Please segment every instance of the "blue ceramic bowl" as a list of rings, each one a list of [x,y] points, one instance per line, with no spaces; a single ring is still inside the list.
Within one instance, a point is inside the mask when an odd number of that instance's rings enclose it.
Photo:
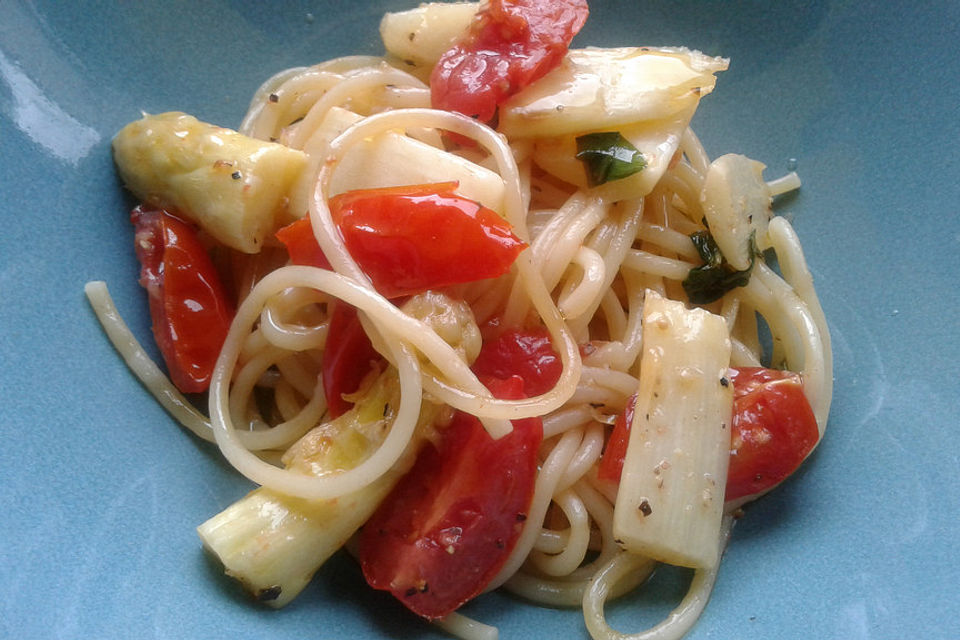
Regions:
[[[149,343],[149,320],[131,244],[127,199],[114,174],[109,145],[113,134],[142,111],[182,110],[226,126],[238,126],[253,90],[276,70],[347,54],[380,52],[377,25],[383,12],[406,4],[390,2],[72,2],[0,2],[0,408],[0,638],[442,638],[383,594],[368,590],[350,559],[336,556],[296,602],[279,612],[252,605],[205,557],[193,528],[250,489],[209,446],[182,432],[131,376],[104,337],[81,293],[86,280],[105,279],[135,334]],[[795,161],[804,188],[784,204],[805,246],[832,332],[836,359],[835,399],[825,442],[798,474],[779,490],[752,506],[736,528],[712,599],[690,639],[959,638],[960,447],[957,436],[960,380],[960,185],[957,49],[958,3],[780,2],[596,1],[578,45],[684,45],[732,59],[715,92],[704,100],[693,124],[712,155],[736,151],[763,161],[776,176]],[[503,638],[586,638],[581,614],[529,606],[506,594],[491,594],[469,605],[466,613],[500,627]],[[609,609],[612,622],[624,631],[645,628],[669,610],[681,597],[686,575],[662,571],[646,589]]]

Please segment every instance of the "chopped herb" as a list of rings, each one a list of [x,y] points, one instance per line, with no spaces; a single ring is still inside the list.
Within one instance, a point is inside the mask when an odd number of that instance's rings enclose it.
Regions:
[[[576,138],[577,148],[576,158],[585,164],[589,186],[598,186],[610,181],[626,178],[643,170],[647,163],[642,153],[617,131],[585,134]]]
[[[691,302],[695,304],[705,304],[718,300],[727,292],[737,287],[747,286],[755,259],[756,251],[751,251],[750,265],[745,270],[734,270],[723,256],[713,237],[708,230],[693,232],[690,236],[704,264],[689,271],[687,278],[683,280],[682,285]],[[755,240],[751,235],[750,246],[755,247]]]

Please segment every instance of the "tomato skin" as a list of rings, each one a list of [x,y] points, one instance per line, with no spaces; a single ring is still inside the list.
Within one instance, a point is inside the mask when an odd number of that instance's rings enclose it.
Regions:
[[[513,234],[509,224],[494,211],[454,193],[455,183],[350,191],[333,197],[329,203],[333,219],[340,229],[347,249],[371,280],[375,288],[386,297],[393,298],[456,284],[500,276],[507,272],[516,258],[526,245]]]
[[[363,528],[359,537],[358,556],[366,581],[375,589],[389,591],[412,611],[430,620],[443,617],[480,593],[505,563],[519,536],[531,503],[537,471],[537,451],[542,438],[542,423],[537,417],[513,421],[513,432],[495,441],[490,437],[477,418],[459,411],[443,433],[439,448],[426,444],[410,472],[404,476]],[[505,380],[491,379],[484,381],[497,398],[524,398],[523,381],[518,375]]]
[[[443,55],[431,73],[431,99],[433,107],[458,112],[488,122],[494,117],[497,106],[559,65],[573,37],[583,26],[589,11],[585,0],[491,0],[487,9],[478,14],[465,37]]]
[[[313,266],[328,270],[333,270],[331,266],[313,234],[309,218],[304,217],[278,230],[275,234],[276,238],[286,247],[292,264],[303,266]]]
[[[617,416],[614,427],[598,466],[598,477],[603,480],[618,482],[622,473],[623,464],[625,457],[637,399],[637,394],[632,394],[628,400],[624,411]]]
[[[358,317],[356,308],[339,300],[335,305],[331,317],[321,367],[322,382],[330,417],[335,418],[349,410],[353,404],[343,398],[343,395],[356,392],[364,378],[377,363],[383,360],[382,356],[375,350]]]
[[[753,368],[730,368],[729,379],[734,389],[731,434],[731,448],[725,496],[726,502],[771,489],[796,470],[819,440],[819,432],[814,414],[804,394],[800,375],[791,372],[753,366]],[[619,482],[628,443],[636,397],[632,396],[625,412],[618,417],[599,466],[598,477]]]
[[[213,368],[227,334],[234,312],[209,255],[190,225],[165,211],[140,205],[131,211],[131,221],[135,228],[135,252],[141,264],[139,283],[147,290],[155,340],[165,361],[171,379],[177,388],[184,393],[200,393],[208,388]]]
[[[751,368],[731,369],[730,379],[734,386],[734,407],[731,437],[731,453],[725,500],[732,500],[766,491],[781,482],[797,469],[819,440],[819,432],[815,416],[803,392],[802,381],[797,373],[755,367]]]
[[[456,182],[351,191],[337,195],[329,201],[332,216],[352,257],[370,278],[376,290],[391,299],[452,285],[504,275],[526,245],[512,233],[510,225],[496,212],[455,194]],[[309,220],[304,218],[280,229],[275,236],[286,246],[293,264],[331,268],[312,232]]]
[[[558,355],[553,349],[549,333],[542,329],[532,330],[507,330],[491,342],[486,343],[471,368],[479,376],[506,378],[512,375],[519,375],[524,381],[526,394],[531,397],[545,393],[554,387],[562,372],[563,365]]]

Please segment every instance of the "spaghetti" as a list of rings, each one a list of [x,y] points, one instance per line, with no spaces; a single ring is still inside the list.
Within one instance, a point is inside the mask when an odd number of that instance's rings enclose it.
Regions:
[[[655,567],[657,559],[624,547],[616,516],[618,485],[597,473],[614,437],[611,426],[647,383],[644,360],[657,357],[645,349],[646,332],[675,313],[692,322],[714,323],[725,337],[716,342],[727,351],[715,384],[703,397],[731,407],[726,369],[764,366],[796,371],[822,438],[830,406],[832,363],[827,325],[799,241],[788,220],[775,216],[761,227],[750,227],[753,244],[749,280],[695,306],[682,284],[704,261],[691,235],[724,233],[709,212],[726,206],[705,184],[720,171],[725,188],[738,189],[745,178],[711,159],[687,125],[700,96],[712,88],[712,73],[726,66],[713,61],[707,73],[701,53],[643,50],[643,54],[685,65],[684,97],[693,76],[699,77],[704,89],[676,117],[594,125],[552,135],[507,135],[469,116],[432,108],[428,65],[400,62],[396,57],[346,57],[273,75],[256,93],[238,135],[302,152],[303,164],[283,191],[279,220],[306,217],[330,268],[289,264],[283,247],[268,236],[253,254],[212,242],[236,293],[237,308],[209,381],[209,419],[200,413],[149,360],[112,307],[104,284],[90,282],[86,293],[112,341],[133,370],[171,414],[199,437],[214,441],[238,471],[263,488],[254,493],[259,505],[296,515],[302,527],[291,545],[259,558],[245,547],[254,536],[275,535],[286,525],[249,524],[250,512],[239,503],[199,529],[206,545],[262,600],[284,604],[296,594],[326,557],[349,539],[413,464],[419,449],[440,440],[455,411],[475,416],[494,440],[512,432],[518,421],[532,417],[543,424],[529,506],[512,548],[481,589],[501,587],[546,606],[581,605],[592,637],[662,639],[682,637],[704,609],[717,572],[717,561],[698,568],[685,601],[663,623],[630,637],[613,630],[604,622],[604,601],[636,588]],[[492,198],[489,203],[527,246],[504,276],[454,285],[437,291],[429,309],[443,308],[443,315],[388,299],[378,292],[355,255],[349,251],[330,205],[333,197],[346,191],[458,179],[461,191]],[[471,366],[483,333],[485,342],[511,328],[542,328],[563,367],[550,389],[528,398],[496,398]],[[355,404],[349,425],[331,415],[321,376],[335,305],[346,303],[357,309],[363,331],[384,361],[350,398]],[[632,132],[642,150],[656,149],[640,178],[624,178],[595,189],[567,180],[550,158],[584,131],[608,127]],[[713,551],[717,557],[731,532],[732,514],[757,491],[720,504],[724,515],[711,526]],[[449,632],[462,637],[496,637],[496,630],[451,612],[438,623]],[[794,173],[752,189],[767,200],[798,186]],[[329,450],[362,433],[364,445],[332,463]],[[116,147],[121,173],[140,171],[119,145]],[[303,564],[297,578],[286,580],[281,565]],[[782,273],[767,266],[761,251],[774,253]],[[524,110],[514,101],[500,111],[517,118]],[[354,506],[349,517],[331,505],[339,499]],[[664,316],[650,314],[653,299],[665,301]],[[761,336],[766,326],[773,349],[765,354]],[[682,423],[681,409],[657,407]],[[340,524],[335,536],[326,529],[334,519]],[[407,153],[377,161],[377,153]],[[627,448],[625,466],[639,455]],[[700,369],[696,379],[715,381]],[[371,166],[385,166],[383,174],[367,170]]]

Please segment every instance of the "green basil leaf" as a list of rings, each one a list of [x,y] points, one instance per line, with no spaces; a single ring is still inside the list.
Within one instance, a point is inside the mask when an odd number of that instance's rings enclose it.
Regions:
[[[617,131],[585,134],[576,138],[577,148],[576,158],[585,164],[589,186],[594,187],[610,181],[625,178],[643,170],[647,164],[641,152]]]
[[[711,233],[705,229],[691,234],[690,237],[701,259],[706,265],[713,266],[719,266],[723,261],[723,256]]]
[[[707,304],[717,300],[734,288],[747,285],[755,262],[756,250],[750,252],[751,258],[749,266],[743,270],[735,270],[726,261],[709,231],[697,231],[690,236],[704,264],[690,270],[682,285],[690,301],[695,304]],[[755,247],[755,239],[751,236],[751,246]]]

